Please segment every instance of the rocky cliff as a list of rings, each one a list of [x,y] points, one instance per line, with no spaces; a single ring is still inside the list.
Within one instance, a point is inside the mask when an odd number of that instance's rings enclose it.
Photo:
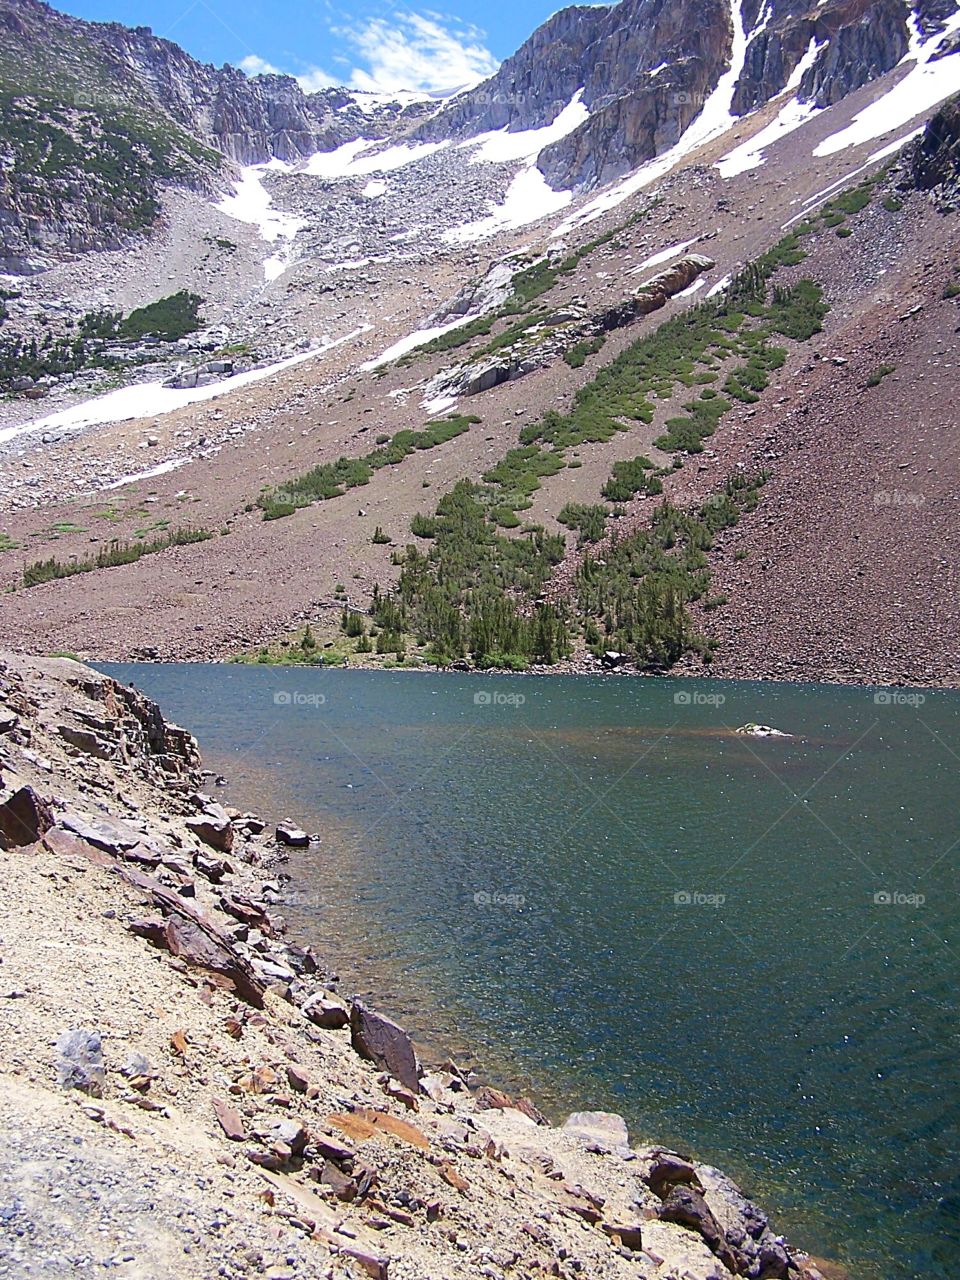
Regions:
[[[952,211],[960,207],[960,94],[944,104],[929,121],[922,135],[915,143],[910,158],[910,180],[918,189],[931,192],[940,208]]]
[[[548,124],[579,89],[591,116],[577,130],[542,151],[538,165],[554,188],[588,188],[616,178],[673,145],[696,116],[723,74],[733,66],[737,71],[728,106],[733,115],[744,115],[790,87],[798,87],[801,97],[825,107],[895,67],[909,49],[913,22],[925,38],[942,29],[945,18],[955,10],[952,0],[925,0],[912,9],[900,0],[836,0],[798,8],[787,0],[744,0],[742,5],[722,0],[624,0],[609,9],[568,8],[550,18],[492,78],[419,126],[423,137],[469,136],[487,129],[525,130]]]

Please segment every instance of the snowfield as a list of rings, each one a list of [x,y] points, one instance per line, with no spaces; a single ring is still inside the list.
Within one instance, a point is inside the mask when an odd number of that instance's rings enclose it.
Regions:
[[[364,325],[339,338],[325,342],[316,347],[263,368],[245,372],[199,388],[177,389],[166,387],[159,382],[148,382],[120,388],[40,419],[0,430],[0,444],[23,434],[47,430],[78,431],[91,426],[164,415],[190,404],[215,399],[321,355],[355,338],[373,326]]]
[[[911,15],[911,46],[901,65],[914,64],[907,74],[881,97],[856,115],[850,125],[823,140],[813,151],[814,156],[823,157],[876,139],[896,130],[920,115],[927,113],[960,87],[960,51],[939,58],[935,56],[950,36],[960,30],[960,8],[946,22],[944,30],[923,43],[916,15]]]

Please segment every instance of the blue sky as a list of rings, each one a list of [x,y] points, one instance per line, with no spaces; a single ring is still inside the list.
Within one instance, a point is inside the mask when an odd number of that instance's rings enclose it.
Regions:
[[[489,0],[461,0],[437,10],[428,3],[405,5],[386,0],[304,0],[235,3],[231,0],[61,0],[53,5],[85,19],[150,26],[155,33],[175,41],[196,58],[219,65],[227,61],[250,71],[280,70],[298,76],[306,89],[344,82],[357,88],[388,91],[401,87],[430,92],[447,92],[488,75],[559,5],[548,0]]]

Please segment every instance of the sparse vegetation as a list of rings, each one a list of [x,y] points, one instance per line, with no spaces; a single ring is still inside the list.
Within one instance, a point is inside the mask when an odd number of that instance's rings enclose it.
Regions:
[[[868,376],[865,383],[866,387],[871,388],[878,386],[884,379],[895,371],[895,366],[883,363]]]
[[[349,489],[368,483],[378,468],[399,464],[413,451],[433,448],[465,432],[481,419],[471,415],[454,415],[430,422],[421,431],[403,430],[395,434],[388,443],[359,458],[342,457],[333,463],[323,463],[273,489],[264,490],[258,501],[266,520],[281,518],[315,502],[341,496]]]
[[[136,562],[144,556],[156,553],[173,546],[187,545],[207,540],[214,535],[210,531],[199,528],[181,528],[149,540],[129,541],[113,540],[93,555],[85,557],[74,557],[67,560],[50,559],[36,561],[25,566],[22,575],[22,585],[27,588],[58,579],[92,571]]]

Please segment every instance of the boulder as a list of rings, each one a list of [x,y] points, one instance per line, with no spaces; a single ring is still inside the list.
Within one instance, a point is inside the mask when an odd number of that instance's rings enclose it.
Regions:
[[[289,1149],[293,1157],[302,1155],[308,1139],[308,1131],[299,1120],[281,1117],[259,1116],[253,1123],[251,1130],[252,1134],[266,1145],[282,1144]]]
[[[346,1005],[331,993],[322,991],[310,996],[302,1006],[302,1011],[315,1025],[325,1029],[340,1029],[350,1024],[350,1013]]]
[[[11,849],[33,844],[55,825],[50,806],[28,785],[20,788],[0,805],[0,848]]]
[[[626,1150],[629,1146],[628,1130],[625,1120],[618,1114],[599,1111],[574,1112],[567,1118],[562,1127],[564,1131],[584,1141],[590,1149],[608,1152]]]
[[[638,1152],[641,1159],[647,1166],[643,1178],[652,1191],[663,1200],[674,1184],[689,1185],[702,1192],[703,1188],[693,1163],[676,1153],[657,1146],[648,1151]]]
[[[414,1093],[419,1093],[420,1067],[409,1035],[393,1020],[371,1009],[361,1002],[355,1001],[350,1010],[351,1042],[355,1051],[363,1058],[371,1060],[388,1072]]]
[[[198,816],[187,818],[185,826],[206,844],[220,852],[229,853],[233,847],[234,834],[233,825],[223,806],[215,802],[211,801],[204,805],[202,813]]]
[[[491,1110],[514,1109],[525,1115],[539,1125],[548,1125],[547,1119],[529,1100],[522,1098],[516,1099],[504,1092],[488,1086],[483,1086],[476,1092],[475,1099],[477,1107],[482,1110]]]
[[[95,1031],[72,1030],[62,1033],[57,1042],[58,1059],[57,1066],[58,1082],[63,1089],[75,1089],[95,1097],[102,1097],[105,1075],[100,1034]]]
[[[123,856],[142,842],[144,835],[123,822],[107,818],[88,819],[74,813],[68,813],[61,816],[58,825],[87,843],[109,854],[116,856]]]
[[[281,823],[276,826],[275,835],[277,843],[291,847],[306,847],[310,843],[308,834],[303,830],[291,824]]]
[[[702,1194],[688,1186],[674,1185],[656,1212],[661,1221],[671,1222],[697,1231],[711,1250],[732,1273],[738,1274],[738,1260],[728,1244],[724,1233]]]

